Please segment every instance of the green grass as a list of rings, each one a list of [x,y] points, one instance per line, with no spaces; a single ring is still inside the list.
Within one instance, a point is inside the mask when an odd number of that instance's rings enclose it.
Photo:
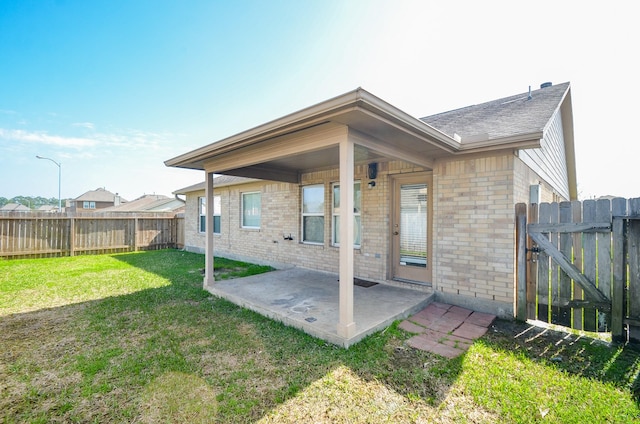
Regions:
[[[174,250],[125,254],[48,259],[0,261],[0,422],[314,422],[632,422],[640,420],[639,393],[640,354],[627,347],[609,346],[599,341],[501,320],[462,357],[451,360],[405,347],[408,336],[394,325],[345,351],[210,295],[202,289],[203,256]],[[263,272],[269,270],[216,258],[216,279]]]

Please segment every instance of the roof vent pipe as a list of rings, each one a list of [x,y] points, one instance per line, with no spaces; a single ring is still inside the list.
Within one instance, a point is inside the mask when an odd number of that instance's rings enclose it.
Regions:
[[[552,82],[545,82],[540,85],[541,90],[542,89],[545,88],[550,87],[552,86]]]
[[[532,99],[531,90],[531,86],[529,85],[528,100],[531,100]]]

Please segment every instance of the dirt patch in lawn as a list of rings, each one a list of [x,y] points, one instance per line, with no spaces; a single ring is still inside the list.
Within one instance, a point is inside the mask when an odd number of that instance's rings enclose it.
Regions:
[[[145,389],[143,393],[140,408],[141,415],[140,422],[145,423],[173,422],[206,423],[215,421],[217,413],[217,404],[215,391],[202,379],[192,374],[176,372],[169,372],[153,380]]]

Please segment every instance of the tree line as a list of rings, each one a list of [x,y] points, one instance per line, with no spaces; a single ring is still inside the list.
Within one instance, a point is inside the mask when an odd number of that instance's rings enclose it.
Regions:
[[[23,205],[31,209],[37,209],[42,206],[49,205],[57,207],[58,205],[58,198],[46,198],[39,196],[34,197],[32,196],[18,196],[8,199],[4,197],[0,197],[0,207],[10,203],[14,203]],[[64,207],[65,203],[65,199],[62,199],[62,206]]]

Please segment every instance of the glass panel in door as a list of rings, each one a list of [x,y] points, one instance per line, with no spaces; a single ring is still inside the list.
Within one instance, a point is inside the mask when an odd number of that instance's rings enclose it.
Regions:
[[[400,186],[400,229],[399,233],[400,265],[405,266],[426,268],[427,264],[427,184],[406,184]]]
[[[430,211],[429,190],[431,178],[424,175],[418,176],[406,176],[398,177],[394,183],[392,235],[392,278],[402,281],[408,281],[422,283],[430,283],[431,279],[430,225]]]

